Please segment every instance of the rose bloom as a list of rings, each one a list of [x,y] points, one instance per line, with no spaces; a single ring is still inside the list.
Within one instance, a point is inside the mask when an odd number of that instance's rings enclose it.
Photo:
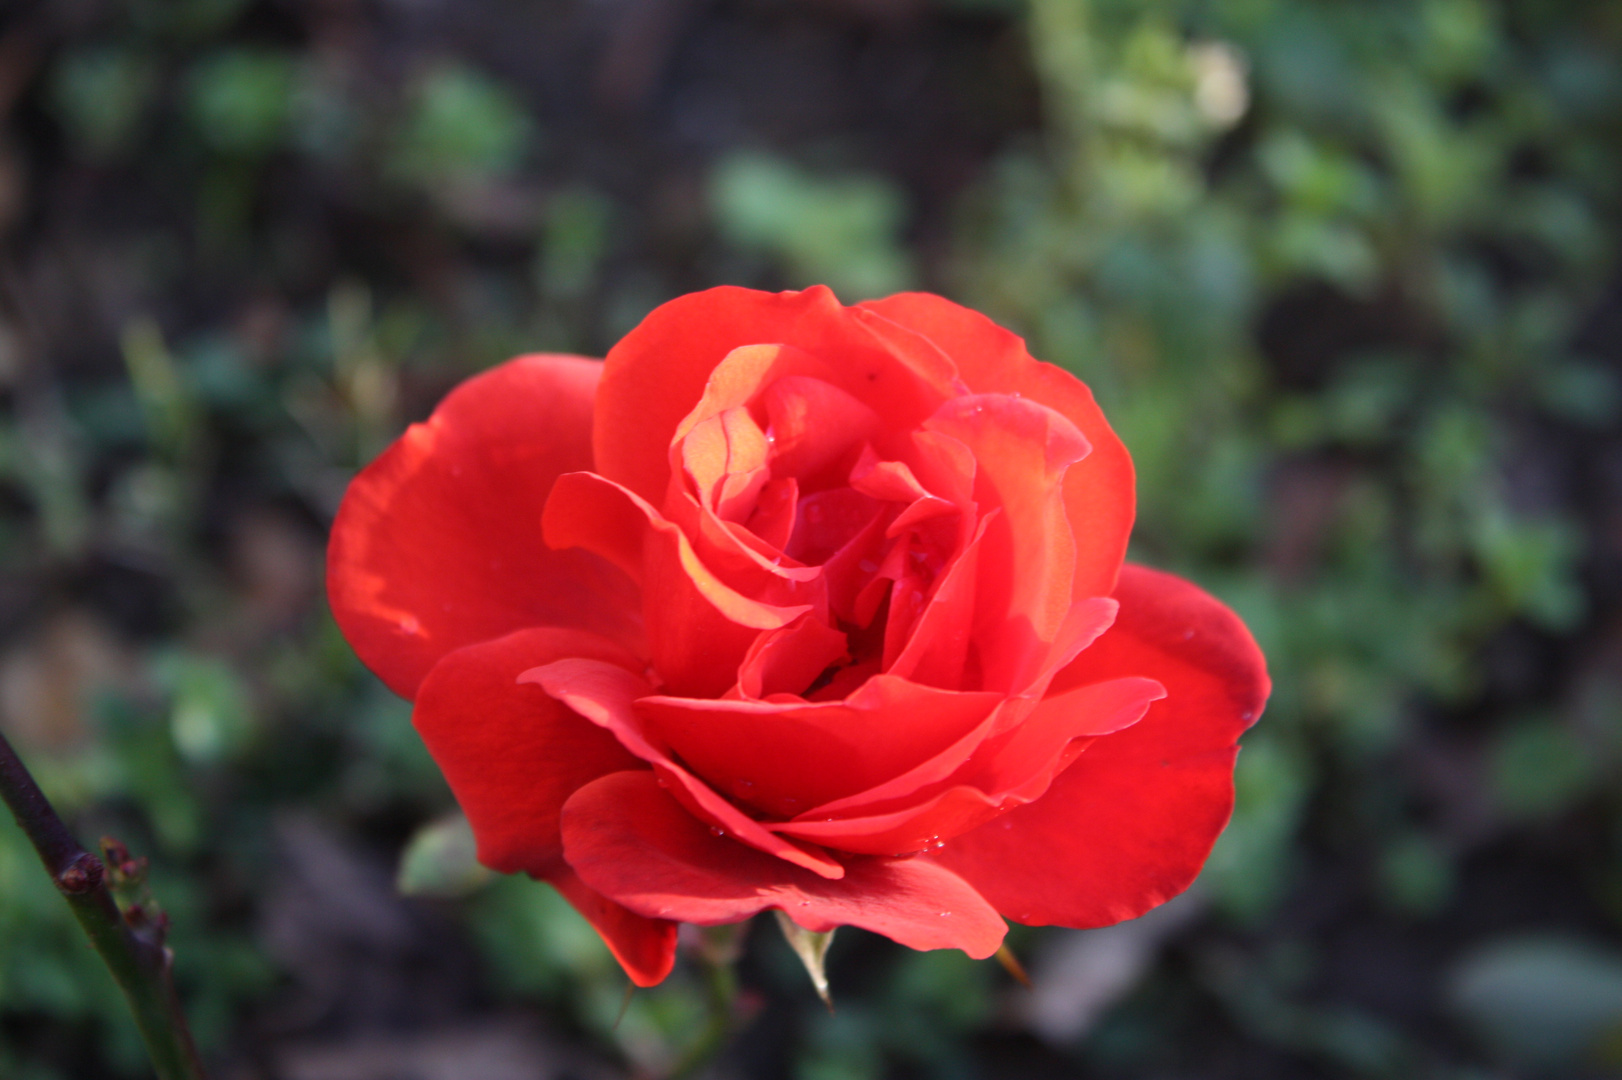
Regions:
[[[601,360],[525,355],[464,382],[354,480],[338,513],[329,550],[329,595],[338,622],[365,664],[414,705],[414,722],[470,820],[484,865],[548,880],[592,923],[637,985],[658,983],[673,966],[677,921],[715,926],[776,908],[808,931],[858,925],[916,949],[954,947],[980,959],[999,949],[1007,923],[1093,928],[1137,916],[1188,887],[1231,813],[1237,736],[1258,717],[1270,688],[1261,653],[1235,614],[1189,582],[1123,562],[1135,506],[1132,462],[1081,381],[1029,356],[1022,340],[978,314],[930,294],[906,294],[845,308],[825,287],[781,295],[723,286],[660,306]]]

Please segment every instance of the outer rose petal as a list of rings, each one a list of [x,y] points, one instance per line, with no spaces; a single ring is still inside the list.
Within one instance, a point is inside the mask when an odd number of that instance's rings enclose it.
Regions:
[[[541,685],[547,692],[610,732],[626,749],[652,766],[662,784],[674,785],[673,791],[683,807],[712,826],[776,856],[832,879],[844,876],[844,866],[829,856],[774,835],[715,792],[706,782],[672,759],[654,733],[647,731],[635,711],[634,702],[647,692],[645,680],[613,665],[590,660],[565,660],[526,672],[521,679]]]
[[[677,940],[677,924],[671,921],[639,915],[603,896],[585,884],[573,870],[565,866],[550,876],[549,881],[594,928],[635,985],[648,988],[661,982],[673,969]]]
[[[400,695],[413,698],[422,679],[439,659],[457,648],[530,626],[545,625],[587,629],[636,647],[640,640],[640,607],[632,584],[604,560],[585,551],[550,551],[540,537],[540,512],[558,475],[591,467],[590,430],[601,363],[574,357],[528,355],[471,378],[452,391],[426,422],[414,425],[350,484],[333,526],[328,554],[328,595],[339,626],[364,663]]]
[[[1061,368],[1031,358],[1022,339],[981,314],[930,293],[905,293],[856,305],[924,335],[952,358],[966,384],[977,393],[1017,393],[1061,412],[1074,422],[1093,449],[1066,474],[1065,491],[1070,520],[1076,532],[1077,556],[1074,597],[1109,595],[1125,554],[1135,509],[1134,472],[1130,456],[1107,422],[1087,386]]]
[[[713,833],[692,817],[647,772],[635,771],[606,776],[578,792],[564,808],[566,858],[589,886],[642,915],[710,925],[737,922],[767,908],[780,908],[801,926],[820,933],[844,924],[870,929],[914,949],[959,948],[978,959],[994,954],[1007,930],[1000,916],[964,881],[937,865],[922,860],[854,859],[841,880],[826,879]]]
[[[725,286],[677,298],[659,307],[609,351],[592,436],[597,471],[657,505],[662,505],[670,476],[668,450],[678,425],[701,399],[712,372],[733,349],[754,344],[789,344],[831,363],[862,387],[862,400],[879,408],[889,427],[911,430],[949,394],[955,373],[940,351],[921,348],[903,354],[867,327],[865,314],[842,306],[829,290],[819,285],[803,292],[771,293]]]
[[[845,818],[818,819],[814,813],[770,827],[776,832],[847,851],[894,855],[941,847],[943,841],[964,834],[1008,809],[1040,798],[1054,779],[1094,737],[1113,733],[1139,721],[1151,702],[1165,695],[1163,689],[1152,680],[1131,677],[1092,684],[1040,703],[1027,719],[1001,738],[984,743],[965,765],[944,782],[942,791]]]
[[[421,683],[412,720],[472,824],[481,863],[506,874],[522,870],[545,878],[561,865],[562,850],[557,818],[564,802],[580,786],[604,774],[638,766],[638,761],[609,733],[564,706],[537,686],[520,684],[517,677],[531,668],[563,659],[583,657],[636,668],[636,661],[613,643],[583,632],[545,628],[527,630],[457,650],[441,660]]]
[[[1115,593],[1121,608],[1115,624],[1054,681],[1052,694],[1104,679],[1136,675],[1160,680],[1168,692],[1135,727],[1095,740],[1040,798],[955,839],[934,857],[969,881],[1011,920],[1032,925],[1101,926],[1132,918],[1178,894],[1192,882],[1229,817],[1233,799],[1232,771],[1238,736],[1259,716],[1270,688],[1263,657],[1240,620],[1225,606],[1185,580],[1140,567],[1126,566]]]
[[[676,925],[637,915],[588,888],[563,861],[557,820],[563,803],[581,785],[608,773],[638,765],[610,734],[569,710],[537,687],[517,684],[517,675],[532,666],[565,657],[585,656],[636,667],[636,661],[613,643],[584,632],[542,628],[523,631],[455,651],[440,661],[422,682],[412,717],[474,828],[480,862],[506,874],[522,870],[548,881],[592,924],[636,985],[651,986],[663,980],[674,963]]]
[[[878,674],[842,701],[817,703],[705,700],[660,696],[644,697],[634,706],[685,763],[721,791],[772,813],[787,816],[875,787],[929,759],[983,723],[1001,700],[997,694],[945,691]]]
[[[1076,605],[1061,634],[1062,648],[1055,649],[1048,658],[1049,667],[1039,670],[1030,685],[1021,693],[1005,698],[981,725],[931,759],[867,791],[814,808],[798,816],[797,821],[817,821],[832,818],[864,817],[875,812],[885,813],[928,796],[918,794],[930,786],[948,780],[977,753],[988,738],[1015,729],[1035,710],[1060,668],[1113,624],[1118,603],[1112,598],[1094,598]]]

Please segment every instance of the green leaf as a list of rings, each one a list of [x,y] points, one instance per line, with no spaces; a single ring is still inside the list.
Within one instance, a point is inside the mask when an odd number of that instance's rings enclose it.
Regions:
[[[1530,937],[1494,942],[1465,957],[1453,975],[1449,996],[1455,1011],[1504,1057],[1519,1064],[1547,1068],[1568,1067],[1600,1051],[1622,1030],[1622,958],[1580,940]]]
[[[246,157],[259,157],[277,149],[286,133],[297,73],[293,60],[286,54],[268,50],[238,49],[220,52],[205,59],[189,74],[188,85],[191,118],[203,140],[219,152]]]
[[[1498,735],[1491,748],[1489,766],[1492,789],[1501,807],[1513,817],[1524,820],[1545,820],[1560,815],[1590,791],[1597,777],[1592,753],[1570,729],[1556,721],[1532,720],[1517,723]]]
[[[847,300],[886,295],[910,287],[916,271],[897,237],[907,212],[904,194],[886,178],[867,174],[813,175],[777,158],[741,152],[721,161],[710,178],[710,199],[721,233],[741,250],[765,254],[780,262],[796,288],[825,282]]]
[[[448,65],[429,72],[415,87],[409,110],[396,134],[392,168],[401,178],[418,183],[435,183],[447,180],[484,179],[513,171],[535,136],[532,119],[506,89],[474,69]]]
[[[459,810],[422,826],[408,843],[402,855],[396,885],[404,895],[452,898],[470,895],[491,880],[494,873],[477,862],[477,845],[468,820]]]
[[[49,86],[50,107],[63,124],[76,150],[93,161],[112,159],[129,149],[158,87],[157,68],[149,57],[128,48],[103,47],[67,53],[51,72]]]

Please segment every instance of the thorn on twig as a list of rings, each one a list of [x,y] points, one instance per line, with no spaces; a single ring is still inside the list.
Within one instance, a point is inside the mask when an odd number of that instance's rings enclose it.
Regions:
[[[1006,971],[1027,989],[1034,987],[1032,981],[1020,962],[1008,945],[1003,944],[995,954],[996,958]]]
[[[70,895],[85,895],[97,889],[103,881],[104,869],[100,860],[87,852],[80,854],[64,869],[55,876],[56,884],[61,891]]]

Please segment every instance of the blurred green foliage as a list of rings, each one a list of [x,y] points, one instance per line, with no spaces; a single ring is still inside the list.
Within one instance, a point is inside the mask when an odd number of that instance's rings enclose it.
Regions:
[[[223,154],[250,157],[262,156],[277,149],[285,138],[295,78],[295,66],[291,57],[267,50],[223,50],[206,55],[188,74],[186,87],[190,117],[202,144]]]
[[[1518,433],[1531,423],[1569,419],[1560,401],[1585,400],[1601,423],[1617,392],[1615,372],[1583,358],[1577,338],[1615,255],[1618,69],[1578,27],[1601,22],[1600,10],[1574,6],[1552,26],[1547,6],[1443,1],[1404,5],[1128,4],[1035,0],[1031,40],[1054,124],[1042,147],[1010,157],[971,208],[956,280],[970,302],[1031,333],[1034,350],[1087,378],[1135,456],[1140,482],[1139,556],[1213,584],[1250,619],[1279,678],[1274,700],[1240,763],[1240,809],[1206,880],[1233,913],[1263,918],[1291,885],[1283,855],[1310,803],[1287,792],[1313,758],[1369,787],[1412,730],[1404,715],[1421,701],[1468,710],[1484,690],[1478,650],[1515,621],[1555,634],[1572,632],[1586,612],[1578,575],[1582,528],[1548,491],[1513,488]],[[1557,723],[1501,741],[1493,772],[1507,812],[1556,809],[1581,791],[1595,764]],[[1321,349],[1282,373],[1263,358],[1268,347]],[[1356,316],[1326,332],[1309,324],[1339,308]],[[1288,301],[1316,289],[1319,310]]]
[[[903,196],[892,183],[872,175],[813,175],[768,155],[740,152],[717,163],[711,176],[711,202],[724,237],[739,248],[779,259],[793,280],[825,283],[849,300],[888,295],[914,287],[915,276],[908,253],[898,245],[905,207]]]
[[[460,67],[440,67],[426,73],[411,87],[409,109],[397,133],[389,164],[404,178],[424,182],[499,174],[511,170],[519,161],[533,135],[530,119],[503,89],[476,71]]]
[[[380,75],[353,62],[342,27],[292,34],[278,6],[243,0],[142,1],[60,34],[23,97],[39,183],[138,203],[120,227],[50,234],[50,198],[35,195],[41,270],[98,297],[98,319],[23,312],[5,282],[0,341],[24,359],[0,364],[1,718],[86,839],[111,831],[154,860],[153,893],[172,916],[181,982],[208,1052],[229,1059],[275,1003],[311,997],[304,959],[273,930],[297,908],[277,890],[298,857],[286,815],[308,811],[367,850],[401,854],[401,887],[458,925],[481,963],[480,1001],[544,1005],[558,1025],[652,1074],[668,1070],[703,1039],[708,1012],[698,964],[621,1010],[624,979],[591,930],[549,889],[523,878],[486,881],[404,705],[359,666],[319,601],[321,533],[349,476],[465,373],[533,348],[597,353],[680,284],[832,285],[846,301],[923,285],[982,309],[1089,382],[1134,455],[1140,483],[1134,558],[1188,574],[1238,607],[1270,656],[1276,695],[1240,757],[1235,815],[1198,887],[1210,909],[1075,1046],[1043,1047],[1017,1030],[1019,1005],[997,968],[953,954],[909,954],[842,931],[828,961],[838,1012],[825,1014],[772,926],[753,932],[746,971],[797,1079],[1025,1075],[1204,1075],[1481,1076],[1500,1066],[1566,1076],[1619,1061],[1616,945],[1622,929],[1622,680],[1616,657],[1616,485],[1604,487],[1622,423],[1622,352],[1590,324],[1615,310],[1622,169],[1622,22],[1612,5],[1564,0],[1027,0],[1021,5],[952,0],[917,16],[1011,34],[1039,95],[1039,125],[1004,138],[932,233],[927,202],[886,156],[722,139],[687,186],[640,174],[615,186],[566,159],[568,117],[538,118],[527,86],[439,43]],[[0,1077],[139,1075],[140,1052],[119,1000],[9,821],[0,821]],[[1340,970],[1380,934],[1405,944],[1385,970],[1356,978]],[[1058,936],[1017,930],[1011,941],[1037,972]],[[368,229],[386,239],[350,260],[328,254]],[[1419,1005],[1385,1002],[1404,981],[1424,984]],[[591,134],[616,159],[629,140],[619,131]],[[1552,919],[1565,937],[1526,938]]]

